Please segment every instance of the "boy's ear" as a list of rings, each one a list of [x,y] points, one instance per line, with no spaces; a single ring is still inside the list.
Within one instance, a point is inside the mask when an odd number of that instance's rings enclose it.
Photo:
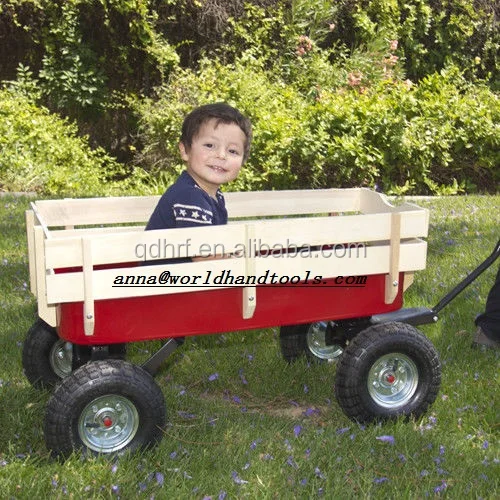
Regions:
[[[183,161],[188,161],[188,156],[186,148],[183,142],[179,142],[179,145],[178,145],[181,157]]]

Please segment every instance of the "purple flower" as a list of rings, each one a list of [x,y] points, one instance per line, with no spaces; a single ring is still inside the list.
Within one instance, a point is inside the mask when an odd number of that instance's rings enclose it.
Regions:
[[[434,489],[434,493],[439,493],[447,488],[447,483],[443,480],[442,479],[441,485],[436,486]]]
[[[482,445],[483,450],[484,449],[488,449],[489,445],[489,442],[486,440],[485,440]]]
[[[304,385],[304,393],[308,393],[309,391],[309,389],[307,385]]]
[[[385,443],[390,443],[388,444],[393,445],[395,444],[395,440],[393,436],[389,435],[382,435],[375,438],[378,440]]]
[[[298,469],[299,467],[298,465],[292,456],[289,456],[286,462],[286,464],[292,467],[293,468]]]
[[[440,455],[443,455],[445,452],[445,447],[442,445],[439,446],[439,451]]]
[[[305,416],[310,417],[316,414],[318,414],[320,413],[318,409],[312,408],[307,408],[304,413]]]
[[[343,427],[345,428],[340,428],[336,430],[336,434],[339,435],[341,435],[349,431],[350,429],[350,427]]]
[[[213,373],[215,374],[211,374],[208,378],[209,381],[211,382],[217,380],[219,378],[219,374],[217,373]]]
[[[112,485],[111,490],[114,495],[115,493],[115,495],[119,493],[119,489],[120,489],[118,485]]]
[[[302,430],[302,427],[300,425],[296,425],[293,430],[294,432],[295,437],[298,437]]]
[[[305,486],[307,483],[307,479],[305,478],[301,480],[300,483],[301,486]]]
[[[240,367],[239,374],[242,384],[247,385],[248,383],[248,382],[245,377],[243,371]]]
[[[314,473],[315,471],[315,475],[319,478],[322,479],[326,479],[326,478],[322,472],[320,471],[319,467],[316,467]]]
[[[163,473],[159,472],[156,472],[155,474],[155,478],[157,483],[159,486],[163,486],[164,482],[164,477]]]
[[[239,485],[248,483],[248,481],[243,480],[238,476],[237,472],[233,471],[231,474],[233,480],[235,484],[239,484]]]
[[[375,478],[374,481],[375,484],[381,484],[388,481],[388,478],[386,477],[382,477],[378,478]]]
[[[174,451],[170,453],[170,457],[171,459],[175,459],[177,457],[177,453],[178,452]]]
[[[225,500],[225,499],[227,496],[227,492],[223,490],[219,493],[218,500]]]
[[[241,404],[242,401],[241,400],[238,396],[234,395],[232,399],[233,401],[234,402],[238,404]]]
[[[258,440],[253,441],[250,446],[250,447],[253,451],[261,441],[261,439],[256,439]]]

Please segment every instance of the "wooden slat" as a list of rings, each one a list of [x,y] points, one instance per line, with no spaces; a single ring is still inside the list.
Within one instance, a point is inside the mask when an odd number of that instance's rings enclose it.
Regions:
[[[242,192],[232,193],[225,193],[226,206],[231,217],[252,217],[307,214],[337,212],[356,212],[360,210],[360,197],[363,189],[355,188],[351,189],[296,190]]]
[[[53,200],[42,200],[36,202],[36,207],[48,227],[59,226],[123,223],[144,222],[148,220],[158,201],[160,196],[121,197]]]
[[[376,213],[406,210],[412,204],[405,204],[396,208],[389,203],[384,195],[364,188],[345,189],[297,190],[241,192],[230,192],[225,194],[227,208],[231,218],[313,214],[317,213],[348,212]],[[143,223],[147,222],[160,197],[156,196],[140,196],[136,197],[121,197],[35,201],[34,206],[43,224],[49,227],[59,226],[64,227],[69,226],[127,223]]]
[[[234,258],[163,266],[147,266],[136,268],[112,269],[94,271],[92,279],[95,300],[137,296],[146,296],[188,292],[217,288],[224,285],[207,286],[203,282],[207,275],[208,271],[212,272],[211,278],[225,271],[235,276],[245,276],[247,265],[244,258]],[[263,276],[268,270],[270,275],[275,272],[277,276],[298,276],[302,278],[309,274],[311,280],[316,276],[328,277],[345,276],[365,276],[388,273],[390,268],[390,246],[381,244],[368,247],[366,255],[337,258],[333,256],[288,257],[284,256],[278,258],[269,256],[255,258],[255,276]],[[84,300],[83,274],[77,273],[58,274],[47,276],[47,297],[50,304],[79,301]],[[202,276],[199,280],[203,286],[175,286],[112,287],[117,276],[158,276],[166,270],[177,276]],[[419,240],[402,242],[400,250],[399,272],[415,271],[425,268],[427,246],[426,242]]]
[[[69,238],[80,237],[90,235],[97,235],[130,232],[143,232],[145,229],[145,225],[140,225],[136,226],[111,226],[71,229],[57,230],[50,230],[51,237],[55,239],[62,238]]]
[[[245,224],[232,224],[224,227],[216,226],[193,228],[159,230],[140,233],[136,231],[103,235],[96,235],[93,239],[94,263],[99,264],[145,260],[141,255],[143,249],[148,249],[160,242],[160,247],[175,248],[182,252],[179,257],[199,255],[199,250],[207,247],[220,249],[217,253],[231,253],[242,246],[247,250],[307,245],[340,244],[389,240],[391,236],[391,213],[381,214],[359,215],[336,217],[317,217],[293,219],[259,220],[251,222],[255,227],[255,238],[250,241],[245,237]],[[81,265],[80,239],[75,238],[51,239],[46,241],[46,268],[61,268]],[[423,211],[410,211],[402,213],[401,238],[421,237],[427,235],[427,214]],[[159,258],[171,257],[167,255]]]
[[[360,197],[370,190],[354,188],[350,189],[302,190],[264,191],[225,193],[226,203],[231,218],[306,214],[336,212],[355,212],[360,210]],[[90,225],[122,223],[147,222],[160,197],[156,196],[138,196],[136,197],[118,197],[56,200],[43,200],[35,202],[36,208],[41,218],[48,227]]]

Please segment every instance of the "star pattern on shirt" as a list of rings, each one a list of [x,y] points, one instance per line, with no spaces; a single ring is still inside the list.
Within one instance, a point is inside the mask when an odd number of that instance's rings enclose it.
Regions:
[[[189,205],[177,203],[173,205],[173,211],[174,217],[176,221],[193,222],[198,224],[202,224],[211,225],[213,217],[213,212],[202,207],[194,205]]]

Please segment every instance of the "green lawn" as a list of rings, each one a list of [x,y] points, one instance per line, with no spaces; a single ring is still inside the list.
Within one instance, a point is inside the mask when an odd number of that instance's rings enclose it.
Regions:
[[[494,265],[443,311],[439,323],[421,327],[440,353],[443,373],[442,388],[432,409],[418,421],[397,421],[381,425],[359,426],[348,419],[338,407],[333,392],[335,365],[309,365],[303,361],[288,366],[280,356],[276,329],[191,338],[168,360],[156,378],[166,397],[169,420],[162,443],[154,450],[116,460],[83,458],[77,454],[62,463],[49,459],[42,432],[45,407],[50,393],[34,391],[24,378],[20,360],[24,336],[35,317],[36,304],[29,291],[24,219],[29,198],[0,197],[0,488],[2,498],[251,498],[417,498],[441,496],[452,498],[498,498],[500,494],[500,388],[498,379],[500,352],[470,349],[474,317],[481,311],[498,265]],[[499,237],[500,196],[471,196],[418,201],[420,205],[432,209],[427,270],[417,273],[415,282],[405,295],[405,306],[433,306],[446,292],[490,253]],[[141,360],[157,346],[146,343],[132,346],[131,359]],[[395,441],[382,440],[381,436],[392,436]]]

